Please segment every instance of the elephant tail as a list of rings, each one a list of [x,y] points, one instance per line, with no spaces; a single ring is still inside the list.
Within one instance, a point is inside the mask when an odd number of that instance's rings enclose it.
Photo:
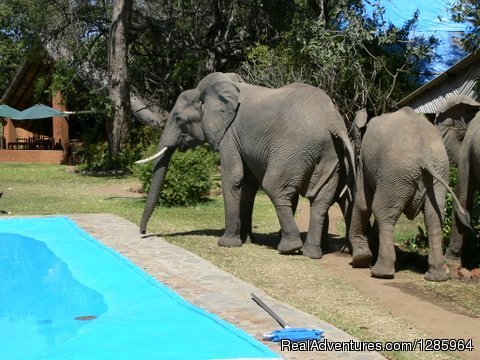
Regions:
[[[461,223],[468,229],[472,230],[470,215],[461,205],[456,195],[453,190],[449,185],[436,171],[430,164],[424,165],[424,169],[428,172],[447,189],[447,191],[451,193],[452,196],[454,209]]]
[[[342,131],[335,133],[329,130],[330,134],[331,134],[333,139],[340,139],[342,143],[343,149],[347,152],[346,156],[348,165],[347,174],[347,182],[341,192],[340,197],[344,195],[347,190],[351,200],[352,198],[353,189],[356,177],[355,153],[347,133],[346,131]]]

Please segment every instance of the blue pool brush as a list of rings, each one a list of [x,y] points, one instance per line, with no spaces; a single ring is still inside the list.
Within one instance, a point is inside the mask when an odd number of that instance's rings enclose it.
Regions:
[[[320,329],[310,329],[306,328],[294,327],[289,326],[286,322],[260,299],[256,295],[252,293],[251,296],[253,300],[273,317],[284,329],[275,330],[264,334],[264,339],[275,342],[279,342],[282,340],[288,340],[297,342],[311,340],[321,340],[323,336],[324,330]]]

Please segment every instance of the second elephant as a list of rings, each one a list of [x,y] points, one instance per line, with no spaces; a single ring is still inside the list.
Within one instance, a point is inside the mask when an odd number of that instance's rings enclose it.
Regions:
[[[446,190],[453,192],[448,185],[449,165],[447,154],[440,134],[432,124],[417,114],[410,108],[403,108],[395,112],[373,118],[368,124],[360,149],[360,162],[357,176],[355,197],[350,230],[350,239],[353,249],[352,267],[369,267],[372,256],[367,239],[370,229],[370,217],[373,212],[378,229],[378,257],[371,271],[372,276],[383,278],[394,278],[396,257],[394,245],[394,228],[402,212],[411,220],[422,210],[429,240],[428,272],[424,275],[427,280],[438,281],[445,280],[449,277],[443,268],[442,235],[442,225]],[[366,112],[359,112],[353,126],[363,127],[366,123]],[[454,203],[465,223],[469,222],[468,216],[459,205],[458,200],[454,197]]]
[[[474,194],[480,190],[480,103],[464,95],[457,95],[447,99],[438,112],[434,122],[441,133],[449,156],[450,162],[457,166],[458,171],[455,192],[459,199],[460,203],[467,211],[473,212]],[[464,226],[457,214],[452,219],[451,236],[446,254],[447,260],[452,263],[462,262],[467,266],[469,254],[462,251],[472,232]]]

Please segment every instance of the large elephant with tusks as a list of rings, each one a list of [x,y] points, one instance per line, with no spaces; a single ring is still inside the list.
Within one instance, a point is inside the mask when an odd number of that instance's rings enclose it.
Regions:
[[[228,247],[240,246],[251,234],[251,214],[255,195],[260,185],[265,190],[275,207],[281,228],[281,240],[278,246],[279,253],[288,253],[301,249],[303,254],[311,258],[320,258],[322,254],[320,244],[329,207],[338,200],[349,179],[353,180],[354,154],[343,119],[328,96],[322,91],[312,86],[298,83],[275,89],[246,84],[235,74],[213,73],[206,76],[195,89],[187,90],[180,94],[171,112],[159,141],[157,156],[149,194],[141,221],[140,232],[145,233],[148,221],[158,200],[172,153],[178,148],[182,149],[208,142],[214,151],[219,151],[221,160],[222,183],[225,211],[225,231],[217,244]],[[301,240],[298,228],[294,219],[294,213],[299,194],[309,199],[311,208],[309,229],[305,245]]]

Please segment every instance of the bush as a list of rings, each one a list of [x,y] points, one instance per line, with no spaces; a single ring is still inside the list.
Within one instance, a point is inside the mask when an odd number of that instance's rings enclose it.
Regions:
[[[132,164],[138,157],[138,152],[136,148],[127,148],[119,152],[119,153],[112,157],[109,151],[109,146],[107,142],[92,144],[83,143],[77,151],[76,157],[77,157],[80,163],[78,167],[82,170],[94,172],[100,172],[112,170],[129,170]]]
[[[476,192],[474,199],[473,208],[470,214],[472,227],[473,227],[473,234],[470,233],[463,247],[464,263],[469,267],[477,267],[480,263],[480,244],[478,240],[480,237],[480,194]],[[444,248],[448,248],[449,239],[451,234],[452,218],[452,211],[453,207],[452,200],[452,196],[449,192],[445,204],[445,217],[443,229],[442,229],[444,241]],[[457,179],[457,170],[454,166],[450,166],[450,185],[454,190]]]
[[[448,240],[450,236],[451,232],[452,218],[452,211],[453,207],[452,200],[452,195],[448,192],[445,207],[445,219],[443,229],[443,236],[446,242],[446,245],[448,245]],[[474,233],[477,238],[480,238],[480,194],[477,193],[474,198],[474,202],[473,209],[470,215],[471,217],[472,225],[474,229]],[[450,185],[454,190],[456,185],[457,177],[457,169],[453,166],[451,166],[450,171]]]
[[[171,159],[161,193],[160,202],[163,206],[191,206],[207,200],[209,195],[214,188],[215,184],[215,177],[218,160],[218,154],[213,153],[205,145],[194,149],[190,149],[185,152],[176,151]],[[153,163],[151,162],[137,168],[135,172],[139,178],[142,184],[142,191],[148,192],[150,188],[150,184],[153,170]],[[149,156],[156,152],[156,147],[152,145],[144,153],[145,157]]]
[[[155,128],[147,126],[142,126],[131,129],[131,142],[128,146],[113,157],[110,155],[108,142],[102,141],[95,141],[95,134],[87,133],[84,134],[85,141],[74,146],[70,150],[69,159],[71,163],[78,166],[80,170],[84,170],[90,172],[101,172],[113,170],[131,171],[133,163],[142,157],[142,153],[148,148],[150,144],[157,142],[161,132]]]

